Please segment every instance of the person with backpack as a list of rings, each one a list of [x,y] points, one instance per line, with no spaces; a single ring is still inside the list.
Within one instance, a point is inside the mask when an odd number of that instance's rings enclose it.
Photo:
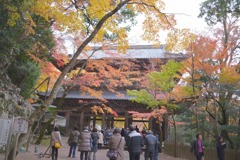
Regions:
[[[68,140],[68,144],[70,145],[70,148],[69,152],[68,157],[76,158],[76,151],[77,145],[79,141],[80,132],[79,134],[78,129],[77,127],[74,127],[73,131],[71,132]]]

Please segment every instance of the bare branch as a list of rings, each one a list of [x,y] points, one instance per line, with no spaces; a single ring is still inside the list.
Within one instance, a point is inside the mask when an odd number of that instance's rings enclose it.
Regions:
[[[148,4],[144,2],[132,2],[127,4],[140,4],[144,5],[148,7],[150,7],[157,11],[159,13],[163,15],[167,21],[170,26],[174,29],[174,28],[170,22],[166,14],[166,13],[161,12],[157,7],[156,9],[156,6],[149,4]]]

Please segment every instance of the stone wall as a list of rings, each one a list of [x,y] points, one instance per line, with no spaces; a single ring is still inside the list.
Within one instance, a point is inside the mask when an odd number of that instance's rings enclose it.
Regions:
[[[29,101],[22,99],[24,98],[20,96],[20,89],[13,84],[11,83],[11,79],[5,74],[0,72],[0,113],[0,117],[9,118],[13,117],[13,116],[17,117],[21,116],[22,117],[27,117],[30,115],[31,111],[31,105],[27,102]]]

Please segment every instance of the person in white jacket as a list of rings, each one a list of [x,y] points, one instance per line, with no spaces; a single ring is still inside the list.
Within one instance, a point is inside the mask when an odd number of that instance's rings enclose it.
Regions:
[[[104,137],[102,132],[100,131],[98,131],[99,140],[98,141],[98,149],[101,149],[104,142]]]
[[[55,148],[55,143],[58,142],[59,142],[62,147],[62,142],[60,133],[58,127],[54,127],[54,129],[52,133],[51,134],[51,139],[50,143],[52,147],[52,160],[57,160],[58,156],[58,148]]]

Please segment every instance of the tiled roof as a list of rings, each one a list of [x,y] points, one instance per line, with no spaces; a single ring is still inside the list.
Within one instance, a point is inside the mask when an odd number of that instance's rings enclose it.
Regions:
[[[118,53],[117,49],[116,51],[116,47],[112,47],[109,49],[101,50],[97,50],[90,59],[94,59],[113,58],[123,58],[127,59],[131,58],[142,59],[146,59],[173,58],[181,58],[186,57],[181,53],[169,53],[165,51],[165,45],[158,46],[158,47],[150,45],[136,45],[134,46],[130,46],[127,50],[125,54],[121,53]],[[97,48],[98,47],[94,47],[92,51],[89,51],[85,54],[81,54],[80,59],[86,59],[92,54],[93,50]]]
[[[120,96],[116,93],[115,93],[108,91],[104,91],[102,94],[102,98],[108,100],[130,100],[134,98],[133,96],[128,96],[126,92],[127,91],[119,91],[117,92],[121,94],[121,96]],[[95,97],[93,97],[88,94],[82,94],[80,91],[76,90],[72,90],[74,91],[69,91],[65,97],[65,99],[98,99]],[[59,91],[56,97],[57,98],[62,98],[63,94],[63,92]],[[41,92],[37,94],[40,94],[38,95],[45,96],[45,93]],[[49,93],[47,93],[46,96],[49,96]]]

